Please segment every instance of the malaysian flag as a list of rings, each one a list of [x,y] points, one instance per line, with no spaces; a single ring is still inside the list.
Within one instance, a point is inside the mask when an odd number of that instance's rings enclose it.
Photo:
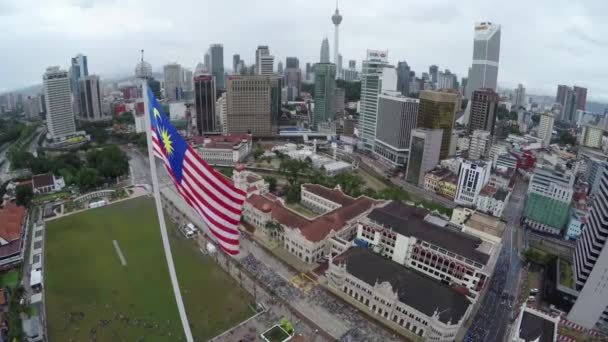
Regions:
[[[207,164],[186,142],[173,127],[149,88],[147,88],[154,155],[163,160],[167,171],[172,178],[178,192],[185,202],[201,216],[208,229],[209,233],[226,253],[233,255],[239,254],[239,236],[238,225],[240,221],[242,207],[246,197],[245,192],[235,187],[220,174]]]

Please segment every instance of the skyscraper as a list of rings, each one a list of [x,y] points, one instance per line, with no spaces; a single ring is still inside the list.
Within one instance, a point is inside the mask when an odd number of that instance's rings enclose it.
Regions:
[[[99,77],[95,75],[89,75],[80,80],[79,90],[80,92],[79,96],[84,112],[80,112],[80,118],[87,121],[98,121],[106,118],[102,113],[101,100],[102,99],[100,90]]]
[[[75,133],[76,129],[74,114],[71,102],[70,83],[68,76],[68,72],[64,70],[60,70],[59,67],[48,67],[43,77],[43,83],[47,114],[47,124],[48,132],[52,139],[57,139],[71,135]]]
[[[337,78],[342,79],[343,77],[343,70],[342,66],[343,62],[343,58],[341,54],[338,55],[337,68]]]
[[[270,55],[270,52],[268,46],[258,46],[256,53],[256,64],[255,69],[257,75],[273,75],[274,57]]]
[[[332,21],[335,26],[334,49],[334,56],[333,63],[336,64],[337,69],[336,70],[336,74],[337,76],[341,75],[342,68],[342,64],[339,60],[339,26],[341,23],[343,18],[339,11],[336,2],[336,6],[335,13],[331,16]],[[320,63],[325,63],[322,59]]]
[[[546,112],[540,115],[539,127],[537,133],[538,133],[538,137],[542,139],[544,147],[549,147],[553,131],[554,121],[554,114],[550,112]]]
[[[326,122],[335,118],[335,108],[336,66],[332,63],[317,63],[314,68],[315,80],[315,97],[314,95],[315,102],[313,120],[313,127],[317,129],[319,122]]]
[[[299,68],[299,59],[296,57],[287,57],[286,59],[286,63],[285,65],[286,69],[289,68]]]
[[[277,74],[280,76],[282,76],[284,72],[283,66],[283,62],[279,60],[277,70]]]
[[[574,272],[575,290],[579,291],[578,297],[567,317],[571,321],[589,329],[608,324],[608,278],[605,273],[608,268],[608,234],[607,230],[608,224],[608,219],[606,215],[606,208],[608,201],[608,168],[604,165],[601,170],[599,185],[589,213],[586,226],[577,242],[574,255]]]
[[[439,159],[446,159],[449,155],[452,133],[455,117],[455,113],[458,102],[458,95],[453,93],[445,92],[422,90],[419,94],[419,98],[420,102],[419,106],[418,127],[433,129],[442,129],[442,135]]]
[[[482,88],[488,88],[496,91],[500,50],[500,43],[501,29],[499,25],[489,22],[484,22],[475,24],[475,32],[472,65],[469,73],[466,94],[466,98],[470,99],[474,90]]]
[[[562,105],[563,106],[565,102],[566,96],[567,91],[571,88],[570,87],[566,85],[558,85],[557,90],[556,100],[555,102]]]
[[[439,70],[437,65],[431,65],[429,68],[430,81],[434,84],[436,84],[438,81],[438,70]]]
[[[232,73],[234,74],[238,74],[238,65],[240,61],[240,55],[238,54],[234,54],[233,57],[233,62],[232,67],[233,65]]]
[[[443,132],[441,129],[434,129],[418,128],[411,131],[410,149],[408,157],[408,161],[406,171],[406,181],[422,186],[423,185],[426,172],[430,171],[438,164],[440,159],[441,143]]]
[[[493,137],[497,108],[498,110],[499,95],[491,89],[477,89],[472,94],[470,110],[470,118],[467,131],[470,135],[476,130],[481,130],[488,131]]]
[[[308,81],[310,80],[312,71],[311,63],[309,62],[306,63],[305,75],[305,79]]]
[[[404,167],[407,161],[411,136],[411,132],[417,127],[419,100],[406,97],[397,92],[386,92],[378,96],[378,109],[376,135],[374,147],[374,154],[395,168]]]
[[[324,38],[322,42],[322,43],[320,51],[320,63],[330,63],[330,57],[329,59],[330,52],[329,43],[327,38]]]
[[[287,57],[286,64],[287,67],[284,71],[284,82],[286,87],[292,87],[295,89],[294,98],[300,96],[302,77],[302,73],[299,67],[299,62],[298,58],[294,57]]]
[[[188,99],[191,99],[191,94],[193,90],[193,73],[190,69],[184,68],[182,68],[182,81],[183,87],[184,97]]]
[[[210,73],[211,71],[211,64],[210,60],[211,58],[208,50],[204,55],[204,59],[203,62],[205,67],[204,72],[206,72]]]
[[[85,110],[84,105],[80,100],[80,80],[87,76],[88,76],[88,66],[87,55],[79,54],[71,59],[71,67],[69,71],[70,78],[70,82],[72,98],[73,103],[72,104],[74,112],[78,114],[83,114]]]
[[[378,96],[382,90],[382,82],[381,77],[384,68],[388,66],[388,51],[367,50],[367,58],[363,62],[361,78],[361,92],[360,109],[361,113],[360,120],[360,129],[362,148],[373,153],[376,131],[376,124],[378,100]]]
[[[514,91],[512,105],[516,107],[525,106],[526,98],[525,88],[524,88],[522,84],[518,84],[518,86]]]
[[[574,91],[576,96],[576,101],[577,101],[576,105],[576,109],[585,111],[586,107],[587,88],[579,87],[575,85],[573,88]]]
[[[181,65],[176,63],[171,63],[163,66],[165,86],[164,84],[165,93],[165,97],[170,101],[176,101],[182,99],[183,89],[183,77],[182,72]]]
[[[410,68],[406,61],[402,61],[397,63],[397,90],[404,96],[409,96],[410,73]]]
[[[562,109],[562,113],[561,120],[570,123],[576,123],[576,112],[578,99],[577,98],[576,93],[572,88],[568,88],[566,92],[564,101]]]
[[[212,132],[217,132],[219,129],[216,117],[216,91],[214,77],[211,75],[206,74],[204,75],[198,75],[194,77],[194,104],[196,124],[198,134],[201,135]]]
[[[217,90],[224,90],[225,88],[224,62],[223,49],[223,44],[212,44],[209,49],[210,61],[210,65],[209,72],[215,77],[216,87]]]
[[[273,76],[256,75],[252,76],[229,76],[227,86],[227,113],[226,124],[228,133],[250,133],[254,136],[272,136],[276,135],[278,119],[281,112],[281,95],[282,83],[280,78]]]

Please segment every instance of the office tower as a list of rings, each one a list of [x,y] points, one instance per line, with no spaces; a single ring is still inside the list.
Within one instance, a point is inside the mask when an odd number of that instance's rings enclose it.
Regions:
[[[571,89],[569,86],[565,85],[558,85],[557,90],[556,100],[555,102],[562,105],[563,106],[565,102],[566,97],[566,93]]]
[[[362,148],[372,153],[375,140],[376,120],[377,114],[378,96],[382,90],[382,82],[381,77],[384,68],[388,66],[388,51],[367,50],[367,58],[363,61],[361,78],[360,123],[360,131]]]
[[[336,64],[336,74],[337,76],[341,75],[342,71],[342,63],[339,56],[339,25],[341,24],[343,17],[339,12],[336,2],[336,8],[335,13],[331,16],[332,22],[335,26],[334,45],[334,54],[333,63]],[[322,59],[320,63],[325,63]],[[329,53],[329,48],[328,51]]]
[[[466,92],[467,87],[468,83],[468,78],[466,77],[462,77],[461,80],[460,93],[463,97]]]
[[[343,79],[343,67],[342,69],[343,58],[341,54],[339,54],[338,57],[338,61],[337,70],[339,70],[339,73],[337,74],[337,78],[342,79]]]
[[[285,68],[299,68],[299,59],[296,57],[287,57],[286,60]]]
[[[582,131],[580,136],[579,143],[584,146],[601,149],[602,144],[602,140],[604,133],[604,128],[600,127],[590,124],[583,124],[582,127]]]
[[[271,56],[269,50],[268,46],[258,46],[256,53],[256,62],[255,71],[257,75],[269,75],[267,76],[273,75],[274,56]]]
[[[576,244],[574,256],[574,270],[575,290],[579,291],[578,297],[567,318],[571,321],[589,329],[608,324],[608,278],[605,273],[608,268],[608,250],[607,243],[608,235],[607,231],[608,221],[606,214],[606,203],[608,203],[608,170],[605,165],[601,170],[601,176],[598,189],[596,193],[596,198],[592,203],[586,226]]]
[[[478,196],[482,188],[488,183],[490,176],[491,163],[467,161],[463,161],[460,167],[459,176],[456,195],[454,201],[459,204],[467,206],[473,206],[476,202]]]
[[[88,121],[97,121],[105,119],[101,106],[101,97],[99,77],[95,75],[89,75],[80,80],[79,90],[80,92],[79,97],[84,111],[80,113],[80,119]]]
[[[354,60],[349,60],[349,69],[354,70],[356,70],[356,61]]]
[[[335,119],[335,108],[336,66],[332,63],[317,63],[314,68],[315,84],[314,90],[315,92],[314,96],[315,102],[312,128],[317,129],[320,122],[326,122]]]
[[[576,96],[576,109],[585,111],[586,107],[587,89],[582,87],[579,87],[575,85],[573,88],[573,90]]]
[[[489,131],[479,130],[474,130],[470,137],[469,148],[468,152],[470,160],[488,159],[492,145],[492,136]]]
[[[281,113],[281,95],[282,83],[280,78],[272,76],[258,75],[251,76],[232,76],[228,78],[227,89],[227,115],[226,124],[228,133],[250,133],[254,136],[276,136],[278,119]]]
[[[240,60],[237,66],[237,75],[245,75],[247,73],[247,69],[243,60]]]
[[[283,62],[279,60],[277,70],[277,74],[280,76],[282,76],[284,72],[283,66]]]
[[[160,99],[162,96],[161,87],[161,82],[151,77],[147,79],[147,82],[148,86],[151,90],[156,99]]]
[[[488,88],[496,91],[500,49],[500,43],[501,29],[499,25],[488,22],[482,22],[475,25],[473,57],[472,66],[469,72],[466,93],[466,98],[471,99],[473,91],[482,88]]]
[[[233,62],[232,67],[233,65],[232,73],[234,74],[238,74],[237,69],[238,71],[238,65],[241,59],[239,54],[234,54],[233,57]]]
[[[471,99],[469,124],[467,132],[470,134],[476,130],[482,130],[490,132],[491,135],[494,135],[494,129],[497,109],[500,98],[498,94],[491,89],[479,89],[474,91]]]
[[[409,152],[406,170],[406,179],[408,182],[423,186],[426,173],[436,167],[440,160],[441,143],[443,132],[441,129],[435,129],[417,128],[411,131],[411,139],[409,145]]]
[[[184,97],[190,99],[191,93],[193,90],[193,73],[190,69],[184,68],[182,68],[182,77],[183,91],[185,95]]]
[[[216,89],[219,90],[224,90],[225,88],[224,60],[223,51],[223,44],[212,44],[209,48],[210,62],[209,73],[215,77]]]
[[[440,159],[446,159],[449,155],[451,139],[455,116],[456,107],[458,107],[458,95],[453,93],[423,90],[419,94],[419,98],[420,102],[419,106],[418,127],[433,129],[442,129],[442,134],[440,155]]]
[[[376,135],[374,147],[374,154],[392,166],[396,168],[404,167],[406,163],[410,146],[411,133],[417,126],[419,104],[419,100],[406,97],[397,92],[386,92],[378,96],[378,109]]]
[[[194,74],[192,75],[196,76],[202,74],[207,73],[207,70],[205,65],[203,64],[205,63],[198,63],[195,68]]]
[[[553,131],[554,122],[555,118],[553,113],[549,112],[541,113],[539,124],[538,132],[537,137],[543,140],[543,145],[546,147],[550,145],[550,143]]]
[[[329,55],[330,55],[329,43],[327,38],[323,39],[320,51],[320,63],[330,63],[330,59]]]
[[[577,99],[575,91],[570,88],[566,90],[565,97],[562,109],[562,113],[561,120],[570,123],[576,123],[576,117]]]
[[[404,96],[409,96],[410,74],[410,68],[406,61],[402,61],[397,63],[397,90]]]
[[[518,84],[518,86],[514,91],[513,97],[512,106],[513,107],[517,108],[521,106],[525,106],[526,100],[526,96],[525,89],[522,84]]]
[[[444,89],[456,89],[457,81],[457,77],[454,73],[453,75],[450,70],[446,69],[445,71],[436,73],[436,82],[434,82],[435,88],[439,90]]]
[[[87,56],[81,55],[83,54],[79,54],[71,59],[71,67],[69,71],[70,77],[70,82],[72,98],[73,103],[72,103],[74,112],[78,114],[82,114],[85,110],[84,105],[80,101],[80,80],[87,76],[88,76],[88,65]]]
[[[220,124],[222,129],[222,134],[227,134],[227,128],[226,124],[227,116],[227,93],[223,92],[221,96],[217,99],[215,107],[216,109],[216,121],[219,121]]]
[[[73,108],[71,103],[70,82],[67,71],[58,69],[60,67],[48,67],[43,77],[43,84],[46,103],[47,115],[46,117],[48,132],[53,140],[75,134],[76,128]]]
[[[203,135],[207,133],[216,132],[220,129],[216,117],[216,90],[214,76],[207,74],[205,75],[198,75],[194,77],[194,107],[197,131],[198,135]]]
[[[437,65],[432,65],[429,67],[429,71],[430,79],[431,83],[436,84],[438,81],[438,70],[439,70]]]
[[[208,50],[204,55],[204,64],[205,68],[204,72],[209,73],[211,73],[211,69],[210,55]]]
[[[177,101],[182,99],[183,88],[182,87],[183,82],[182,81],[183,76],[182,75],[181,65],[175,63],[171,63],[163,66],[164,76],[164,82],[165,96],[167,100],[172,101]]]
[[[309,63],[306,63],[305,76],[306,81],[309,81],[311,77],[312,70],[311,63],[307,62]]]
[[[346,101],[345,94],[345,89],[336,87],[335,90],[335,107],[334,105],[336,116],[338,116],[343,117],[345,112],[345,105]]]

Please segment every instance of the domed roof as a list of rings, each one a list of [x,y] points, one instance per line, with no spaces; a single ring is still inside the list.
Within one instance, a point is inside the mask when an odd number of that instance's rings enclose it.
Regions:
[[[244,165],[239,163],[239,164],[236,165],[234,169],[239,172],[245,170],[245,166]]]
[[[262,211],[266,213],[271,212],[272,209],[268,203],[264,203],[261,209]]]
[[[152,77],[152,68],[151,64],[143,60],[142,61],[138,63],[135,69],[135,74],[137,78],[148,78]]]

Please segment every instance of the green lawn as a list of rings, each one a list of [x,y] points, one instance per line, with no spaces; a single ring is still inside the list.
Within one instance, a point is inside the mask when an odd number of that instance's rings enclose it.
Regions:
[[[139,198],[96,209],[91,210],[47,222],[45,252],[45,288],[50,341],[78,341],[89,340],[95,337],[97,341],[183,341],[183,333],[169,278],[153,202],[150,198]],[[169,225],[173,253],[181,288],[193,333],[197,341],[210,338],[251,315],[248,305],[252,299],[211,260],[199,253],[192,242],[178,237],[173,226]],[[113,246],[112,240],[117,240],[127,262],[127,266],[122,266]]]
[[[7,272],[0,275],[0,288],[9,287],[14,287],[19,284],[19,271],[15,270],[12,270]]]

